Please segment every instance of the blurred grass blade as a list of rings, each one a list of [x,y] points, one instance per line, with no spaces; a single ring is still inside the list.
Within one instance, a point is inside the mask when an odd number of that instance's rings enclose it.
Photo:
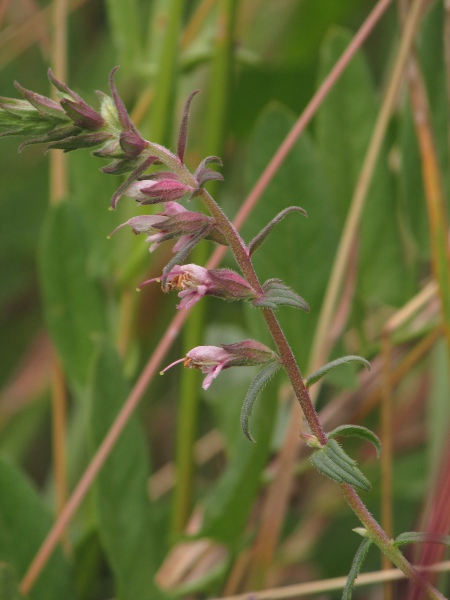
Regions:
[[[42,294],[46,319],[54,343],[60,356],[65,371],[71,383],[79,389],[87,385],[88,371],[94,351],[94,338],[106,331],[105,307],[98,285],[88,275],[89,250],[87,236],[82,219],[82,212],[75,205],[65,201],[49,209],[43,231],[40,250],[40,270]]]
[[[355,555],[347,580],[346,584],[343,590],[342,600],[351,600],[352,595],[355,582],[360,571],[362,565],[366,557],[369,548],[372,542],[371,538],[365,538],[361,543]]]
[[[52,523],[52,518],[48,509],[43,503],[35,490],[30,483],[20,471],[0,456],[0,559],[11,564],[20,576],[24,574],[37,550],[44,539]],[[72,600],[76,597],[73,583],[71,579],[70,565],[58,547],[41,573],[33,589],[32,600]]]
[[[137,0],[106,0],[105,4],[106,8],[111,36],[116,49],[118,62],[129,77],[135,72],[142,58],[142,9]]]
[[[142,430],[136,416],[132,416],[98,476],[94,488],[99,530],[102,543],[115,579],[117,596],[122,600],[156,600],[164,597],[153,582],[156,566],[156,552],[162,542],[156,538],[151,513],[151,506],[147,494],[147,483],[149,475],[148,452]],[[105,342],[100,342],[94,365],[90,393],[90,426],[94,449],[100,445],[128,394],[128,387],[122,375],[122,366],[114,349]]]

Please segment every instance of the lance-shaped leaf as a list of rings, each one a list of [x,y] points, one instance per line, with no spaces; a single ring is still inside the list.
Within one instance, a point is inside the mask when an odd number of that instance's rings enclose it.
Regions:
[[[146,169],[153,163],[157,160],[156,157],[149,156],[145,159],[130,175],[123,184],[119,186],[119,187],[113,195],[111,199],[111,207],[115,209],[118,201],[124,193],[131,183],[138,179],[139,176],[143,174]],[[101,170],[104,172],[107,167],[105,167]]]
[[[249,419],[253,409],[254,403],[258,395],[268,382],[275,374],[281,365],[278,361],[272,361],[263,367],[258,373],[251,384],[245,398],[241,413],[241,423],[242,429],[245,435],[250,441],[255,442],[249,430]]]
[[[331,439],[321,449],[317,450],[311,455],[310,459],[313,465],[323,474],[340,484],[345,483],[349,484],[361,491],[370,492],[371,486],[369,481],[358,468],[356,462],[348,456],[335,440]]]
[[[382,447],[380,440],[377,435],[365,427],[354,425],[343,425],[336,428],[332,432],[327,433],[327,437],[330,439],[341,436],[344,437],[358,437],[362,438],[371,443],[375,446],[377,453],[377,459],[380,456]]]
[[[177,153],[179,158],[182,163],[184,162],[184,155],[187,142],[188,125],[189,113],[190,105],[193,98],[201,90],[196,90],[191,93],[186,102],[184,108],[179,134],[177,148]]]
[[[352,362],[357,362],[365,366],[370,370],[370,363],[365,359],[359,356],[355,355],[349,355],[337,359],[330,362],[323,366],[319,369],[303,380],[305,384],[308,388],[319,380],[331,370],[345,364]]]
[[[357,551],[353,560],[351,568],[348,576],[346,584],[343,590],[342,600],[351,600],[353,590],[356,580],[367,554],[369,548],[372,542],[371,538],[365,538],[361,543]]]
[[[307,302],[279,279],[268,279],[263,285],[264,295],[253,301],[253,305],[259,307],[269,308],[273,310],[277,309],[280,305],[288,305],[309,312],[310,308]]]
[[[288,214],[292,212],[299,212],[307,218],[307,213],[303,208],[295,206],[291,206],[283,210],[274,217],[253,239],[248,246],[249,255],[251,256],[254,252],[265,240],[271,232],[276,225]]]
[[[394,541],[394,545],[397,547],[403,545],[414,543],[432,543],[445,545],[448,548],[450,548],[450,535],[441,534],[435,533],[411,532],[404,532],[397,537]]]

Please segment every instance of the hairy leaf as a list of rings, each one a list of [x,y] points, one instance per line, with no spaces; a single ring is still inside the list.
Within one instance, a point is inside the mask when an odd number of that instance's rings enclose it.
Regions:
[[[264,296],[258,298],[251,303],[255,306],[269,308],[273,310],[277,309],[278,306],[285,305],[291,306],[309,312],[310,308],[307,302],[279,279],[270,279],[263,284]]]
[[[394,546],[399,546],[414,543],[432,543],[445,545],[448,548],[450,548],[450,535],[447,535],[435,533],[409,532],[404,532],[398,536],[394,541]]]
[[[335,440],[331,439],[321,449],[317,450],[311,455],[310,459],[313,465],[322,473],[338,483],[347,483],[361,491],[367,492],[371,490],[371,485],[369,481],[358,468],[356,462],[348,456]]]
[[[346,584],[343,590],[342,600],[351,600],[353,590],[356,580],[367,554],[369,548],[372,542],[371,538],[365,538],[361,543],[355,555],[347,580]]]
[[[245,435],[250,441],[255,442],[249,430],[249,420],[253,407],[255,401],[258,395],[279,368],[281,366],[279,362],[275,361],[269,363],[260,370],[251,384],[245,398],[241,413],[241,423],[242,429]]]
[[[308,388],[319,380],[331,370],[345,364],[352,362],[358,362],[367,367],[370,371],[370,363],[365,359],[359,356],[353,355],[349,355],[337,359],[330,362],[323,366],[319,369],[303,380],[305,384]]]
[[[355,425],[343,425],[336,428],[332,431],[327,434],[328,438],[334,438],[339,436],[346,437],[360,437],[371,443],[375,446],[377,453],[377,459],[380,456],[382,447],[381,442],[377,435],[370,430],[364,427]]]

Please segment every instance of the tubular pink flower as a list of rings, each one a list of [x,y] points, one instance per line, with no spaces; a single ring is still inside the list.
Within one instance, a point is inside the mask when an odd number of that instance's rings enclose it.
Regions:
[[[189,351],[184,359],[178,359],[166,367],[161,373],[162,374],[176,364],[184,361],[185,368],[195,368],[200,370],[207,375],[204,380],[202,386],[204,390],[208,389],[214,379],[219,375],[222,370],[235,366],[252,366],[259,365],[279,360],[279,357],[271,350],[258,342],[251,340],[245,340],[235,344],[219,346],[198,346]]]
[[[177,308],[189,308],[201,299],[204,295],[210,295],[230,301],[252,299],[256,297],[256,292],[245,279],[231,270],[225,269],[208,270],[195,264],[188,264],[186,265],[176,265],[167,273],[163,275],[160,279],[165,278],[165,283],[162,289],[165,291],[178,290],[181,301]],[[143,285],[155,280],[153,279],[140,284]]]

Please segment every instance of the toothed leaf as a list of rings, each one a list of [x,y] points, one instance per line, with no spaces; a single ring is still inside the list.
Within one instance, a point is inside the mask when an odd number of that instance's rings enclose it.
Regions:
[[[335,368],[347,363],[354,362],[358,362],[367,367],[370,371],[370,363],[365,359],[359,356],[353,355],[349,355],[337,359],[328,363],[313,373],[304,380],[305,385],[308,387],[315,383],[319,380],[330,371]]]
[[[291,306],[309,312],[310,308],[307,302],[279,279],[269,279],[263,284],[264,296],[260,297],[253,301],[253,306],[269,308],[273,310],[277,309],[278,306],[285,305]]]
[[[310,459],[313,465],[323,474],[340,484],[345,483],[349,484],[361,491],[370,492],[371,486],[369,481],[358,468],[356,462],[348,456],[335,440],[331,439],[321,449],[317,450],[311,455]]]
[[[285,216],[291,212],[299,212],[307,217],[306,211],[300,207],[294,206],[285,209],[279,213],[257,234],[250,243],[248,247],[249,255],[252,255],[257,248],[262,244],[274,228]]]
[[[398,536],[394,541],[394,546],[399,546],[414,543],[432,543],[445,545],[448,548],[450,548],[450,535],[447,535],[435,533],[409,532],[404,532]]]
[[[245,435],[250,441],[255,442],[249,430],[249,420],[256,398],[268,382],[274,375],[281,365],[278,361],[273,361],[264,366],[257,374],[250,386],[245,398],[241,413],[241,423],[242,429]]]
[[[346,437],[358,437],[362,438],[371,443],[375,446],[377,453],[377,459],[380,456],[382,448],[381,441],[375,433],[364,427],[355,425],[343,425],[336,428],[332,431],[327,434],[328,438],[334,438],[339,436]]]
[[[346,584],[343,590],[342,600],[351,600],[352,595],[356,579],[359,574],[360,570],[365,559],[369,548],[372,542],[371,538],[365,538],[361,543],[357,551],[353,560],[351,568],[348,576]]]

